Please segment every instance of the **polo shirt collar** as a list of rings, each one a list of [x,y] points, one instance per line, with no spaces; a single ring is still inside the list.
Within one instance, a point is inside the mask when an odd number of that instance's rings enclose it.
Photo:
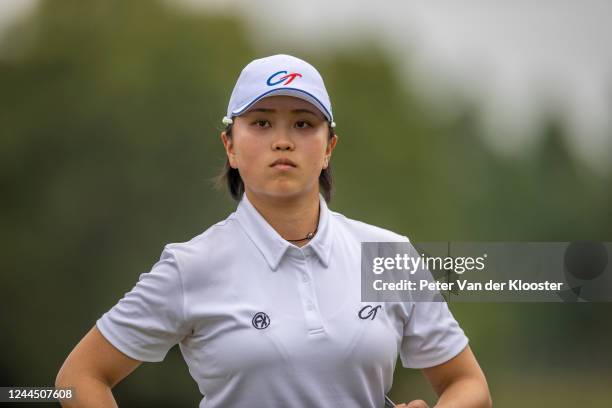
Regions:
[[[244,192],[236,211],[236,217],[248,236],[264,257],[272,270],[276,271],[281,260],[289,248],[293,247],[300,250],[297,246],[282,238],[257,210],[248,199]],[[321,194],[319,194],[319,203],[320,207],[319,220],[317,231],[314,237],[311,241],[300,249],[307,252],[310,247],[320,260],[324,267],[328,267],[331,254],[331,247],[333,240],[331,236],[330,213],[325,200]]]

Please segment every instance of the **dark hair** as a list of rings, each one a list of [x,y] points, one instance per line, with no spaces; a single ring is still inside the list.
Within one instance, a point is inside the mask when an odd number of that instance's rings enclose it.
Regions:
[[[216,188],[222,188],[224,183],[227,187],[231,196],[235,201],[239,201],[241,199],[244,192],[244,183],[237,169],[232,168],[230,165],[229,160],[226,160],[225,166],[218,176],[215,179]],[[331,200],[332,189],[333,183],[331,167],[331,163],[328,163],[328,167],[322,170],[319,177],[319,184],[321,193],[328,204]],[[328,142],[335,134],[334,129],[328,121]],[[228,138],[232,138],[232,124],[228,124],[224,130]]]

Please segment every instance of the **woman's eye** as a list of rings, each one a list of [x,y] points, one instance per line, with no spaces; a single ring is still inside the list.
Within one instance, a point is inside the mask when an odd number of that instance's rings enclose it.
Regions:
[[[296,127],[301,129],[311,127],[310,123],[306,121],[299,121],[297,122],[296,123]]]
[[[269,125],[269,122],[266,120],[257,120],[253,123],[257,126],[261,128],[263,128],[268,127],[265,125]]]

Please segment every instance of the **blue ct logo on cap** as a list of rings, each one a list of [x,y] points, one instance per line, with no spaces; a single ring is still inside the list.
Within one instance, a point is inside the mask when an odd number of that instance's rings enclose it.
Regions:
[[[277,85],[286,80],[287,81],[283,83],[283,85],[287,85],[291,83],[294,79],[298,77],[302,77],[303,76],[299,73],[295,72],[288,74],[288,72],[284,70],[281,70],[271,75],[267,80],[267,85],[269,86],[273,86]],[[281,74],[286,74],[279,78],[275,80],[276,77]]]

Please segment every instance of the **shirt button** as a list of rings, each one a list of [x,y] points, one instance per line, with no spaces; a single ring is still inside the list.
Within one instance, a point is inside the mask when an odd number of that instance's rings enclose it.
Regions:
[[[307,310],[313,310],[314,308],[314,304],[311,302],[307,302],[307,306],[306,304]]]
[[[309,283],[309,279],[308,275],[304,274],[302,277],[303,282],[307,283],[308,281]]]

